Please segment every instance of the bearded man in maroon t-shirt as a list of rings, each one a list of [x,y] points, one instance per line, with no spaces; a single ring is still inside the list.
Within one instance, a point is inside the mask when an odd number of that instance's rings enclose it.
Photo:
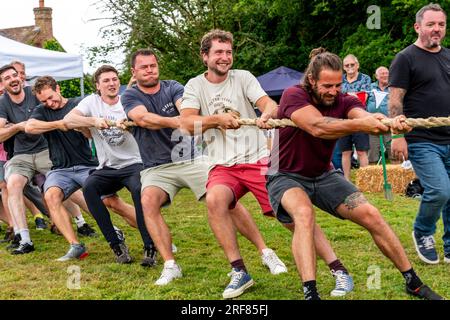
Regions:
[[[333,215],[356,223],[367,229],[382,253],[390,259],[406,279],[406,293],[426,299],[435,300],[443,299],[420,280],[414,271],[398,238],[377,209],[367,201],[363,194],[351,183],[345,179],[341,171],[334,169],[331,164],[332,152],[337,139],[343,136],[357,132],[376,134],[388,132],[389,128],[380,121],[385,115],[368,113],[357,98],[340,92],[342,81],[342,63],[339,57],[320,48],[312,51],[310,63],[305,73],[304,84],[285,89],[278,111],[278,118],[290,118],[299,128],[282,128],[277,131],[272,152],[267,184],[271,205],[279,220],[283,223],[295,222],[295,229],[292,241],[293,255],[302,280],[305,299],[310,300],[320,299],[316,286],[316,259],[314,247],[314,232],[315,216],[313,205]],[[406,132],[412,129],[406,124],[403,115],[393,119],[391,127],[395,132]]]

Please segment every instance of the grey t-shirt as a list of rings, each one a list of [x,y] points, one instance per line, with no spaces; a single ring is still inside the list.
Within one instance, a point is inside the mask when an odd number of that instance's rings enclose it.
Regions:
[[[14,103],[10,98],[8,94],[5,94],[0,97],[0,118],[6,119],[10,123],[16,124],[28,120],[36,107],[41,103],[39,101],[32,92],[31,87],[24,87],[25,97],[23,101],[19,104]],[[47,142],[43,135],[34,135],[23,132],[19,132],[14,137],[14,155],[23,154],[34,154],[42,151],[48,148]]]
[[[166,128],[155,130],[151,130],[137,126],[134,131],[134,135],[138,143],[145,168],[153,167],[168,163],[191,160],[194,156],[193,147],[193,138],[182,134],[179,130],[174,130],[170,128]],[[136,87],[129,88],[124,93],[121,98],[123,106],[127,115],[131,110],[140,105],[144,105],[149,112],[165,117],[173,117],[180,116],[175,104],[177,100],[181,99],[184,89],[180,83],[172,80],[162,80],[160,89],[156,94],[146,94]]]
[[[116,169],[120,169],[138,163],[142,163],[137,144],[132,134],[115,127],[101,130],[94,128],[90,128],[91,133],[96,147],[99,164],[99,169],[105,166]],[[100,96],[96,94],[92,94],[81,101],[75,109],[81,112],[84,116],[91,117],[97,117],[115,121],[125,119],[126,115],[121,104],[120,100],[114,105],[107,104],[102,100]]]

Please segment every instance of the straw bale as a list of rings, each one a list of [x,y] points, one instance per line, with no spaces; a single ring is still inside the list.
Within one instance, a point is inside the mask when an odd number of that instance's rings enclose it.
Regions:
[[[384,192],[384,187],[383,170],[382,165],[370,165],[370,166],[359,168],[356,172],[355,185],[363,192]],[[392,187],[392,192],[401,194],[405,192],[408,183],[416,177],[414,171],[411,169],[406,170],[401,167],[401,165],[386,165],[388,182]]]

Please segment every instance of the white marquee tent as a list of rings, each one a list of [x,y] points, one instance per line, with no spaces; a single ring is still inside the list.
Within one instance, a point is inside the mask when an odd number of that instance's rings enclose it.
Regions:
[[[34,78],[39,76],[50,75],[58,81],[79,78],[81,79],[81,89],[82,95],[84,95],[83,72],[83,63],[81,55],[77,55],[43,49],[24,44],[2,36],[0,36],[0,66],[7,64],[14,60],[18,60],[24,63],[26,67],[27,78]]]

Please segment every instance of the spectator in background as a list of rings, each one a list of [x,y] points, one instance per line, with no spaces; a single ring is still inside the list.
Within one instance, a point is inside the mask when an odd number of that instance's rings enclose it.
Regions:
[[[367,96],[367,92],[370,90],[371,78],[367,75],[359,72],[359,63],[357,59],[354,55],[350,54],[343,59],[343,66],[345,73],[343,76],[342,93],[347,93],[353,95],[359,99],[365,104]],[[338,144],[336,148],[339,148],[342,153],[342,167],[345,177],[350,181],[351,164],[351,160],[354,146],[356,150],[360,167],[364,167],[368,165],[368,157],[367,153],[369,149],[369,138],[367,133],[355,133],[348,136],[343,137],[338,140]]]
[[[371,113],[381,113],[386,116],[388,116],[388,111],[389,89],[388,85],[389,71],[386,67],[381,66],[376,69],[375,76],[377,80],[371,84],[371,91],[367,103],[367,111]],[[380,139],[378,135],[369,135],[369,142],[370,146],[368,158],[369,158],[369,163],[377,163],[380,158],[381,150]],[[382,135],[385,149],[388,153],[388,158],[392,159],[390,150],[391,136],[390,132]]]

